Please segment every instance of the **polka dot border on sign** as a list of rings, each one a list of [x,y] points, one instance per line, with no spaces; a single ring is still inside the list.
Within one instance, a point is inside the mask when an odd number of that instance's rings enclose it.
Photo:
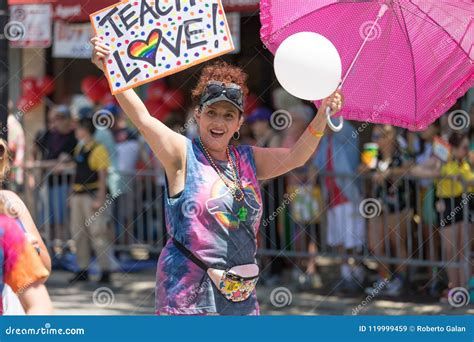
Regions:
[[[134,84],[140,84],[151,78],[167,73],[174,68],[186,68],[191,64],[214,57],[222,51],[228,51],[233,47],[227,31],[224,14],[221,8],[218,9],[215,23],[212,17],[212,5],[202,0],[197,0],[193,7],[188,0],[181,0],[182,8],[180,13],[172,9],[168,15],[162,17],[157,20],[149,13],[145,16],[143,28],[136,22],[128,34],[119,36],[108,22],[103,26],[98,25],[106,10],[91,16],[97,34],[112,50],[119,51],[119,55],[123,60],[123,72],[130,73],[138,67],[143,70],[130,81]],[[135,41],[144,42],[144,52],[149,53],[154,49],[148,45],[149,33],[154,29],[161,30],[161,43],[165,38],[170,46],[176,46],[180,44],[180,51],[186,50],[188,40],[196,42],[207,41],[207,45],[198,44],[193,48],[176,57],[166,45],[162,43],[155,48],[156,65],[152,64],[145,59],[131,59],[127,51],[130,44]],[[111,85],[116,89],[129,86],[123,77],[118,64],[110,57],[107,62],[108,77]],[[202,19],[202,24],[191,24],[188,28],[191,32],[191,37],[186,37],[182,26],[185,21],[197,18]],[[161,11],[165,12],[170,6],[174,6],[174,1],[168,0],[163,0],[161,4]],[[118,28],[123,31],[125,27],[117,14],[113,18]],[[140,8],[140,3],[134,0],[132,8],[125,11],[128,13],[133,12],[134,8]],[[182,35],[181,41],[176,41],[178,30]],[[152,1],[148,3],[154,7],[156,2]],[[133,23],[134,18],[126,20]],[[147,56],[153,58],[153,53]],[[216,28],[217,35],[213,36]],[[124,6],[123,3],[116,6]],[[199,29],[205,31],[199,33]],[[214,46],[216,42],[220,43]]]

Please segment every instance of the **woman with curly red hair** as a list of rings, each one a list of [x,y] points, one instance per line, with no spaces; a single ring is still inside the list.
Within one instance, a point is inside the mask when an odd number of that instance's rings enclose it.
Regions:
[[[168,128],[161,122],[150,115],[143,103],[133,90],[128,90],[116,96],[122,108],[144,136],[165,169],[166,177],[165,219],[170,238],[161,253],[158,261],[156,295],[156,314],[213,315],[258,315],[259,311],[255,288],[259,273],[255,258],[257,250],[257,234],[262,214],[262,207],[259,180],[274,178],[303,165],[314,152],[326,127],[326,120],[323,114],[328,106],[337,113],[342,107],[342,96],[338,92],[323,102],[317,116],[292,148],[264,148],[252,146],[230,146],[230,140],[239,138],[239,132],[244,120],[244,98],[248,91],[246,84],[247,76],[240,68],[221,62],[205,66],[192,94],[196,104],[194,116],[199,128],[199,137],[192,141]],[[104,69],[103,62],[111,50],[96,37],[91,40],[94,47],[92,60],[99,68]]]

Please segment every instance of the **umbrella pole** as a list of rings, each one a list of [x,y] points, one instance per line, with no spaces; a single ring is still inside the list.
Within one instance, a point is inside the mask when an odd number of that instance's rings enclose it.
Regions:
[[[377,17],[360,47],[358,51],[346,73],[343,79],[339,84],[338,89],[341,88],[344,83],[352,70],[354,66],[365,46],[374,29],[380,20],[388,9],[388,5],[385,3],[381,5],[381,6]],[[343,118],[339,116],[339,124],[335,125],[332,121],[331,117],[332,113],[330,108],[326,108],[326,116],[328,125],[332,131],[337,132],[342,131],[343,125]]]
[[[388,4],[382,4],[376,19],[373,23],[373,24],[369,32],[366,36],[354,59],[353,60],[342,81],[340,86],[342,86],[352,70],[363,49],[368,41],[368,40],[379,21],[384,15],[388,8]]]

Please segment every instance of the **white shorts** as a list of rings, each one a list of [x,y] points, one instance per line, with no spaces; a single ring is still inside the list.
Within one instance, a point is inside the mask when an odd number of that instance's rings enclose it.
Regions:
[[[329,209],[327,213],[327,220],[328,224],[327,231],[327,243],[331,246],[338,246],[342,245],[345,249],[359,248],[363,246],[365,239],[365,222],[359,211],[358,207],[352,203],[348,202],[343,204],[338,205]]]
[[[3,315],[25,315],[25,312],[23,307],[18,297],[17,296],[10,287],[6,284],[4,284],[3,293],[2,291],[3,307]]]

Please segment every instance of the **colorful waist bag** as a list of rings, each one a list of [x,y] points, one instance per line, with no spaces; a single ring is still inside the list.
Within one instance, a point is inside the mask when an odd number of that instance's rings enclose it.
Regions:
[[[196,265],[205,271],[217,288],[226,299],[233,302],[241,302],[247,300],[254,290],[259,278],[259,267],[256,263],[240,265],[230,268],[224,270],[211,267],[198,258],[189,250],[177,240],[173,238],[173,241],[176,247],[191,261]]]

